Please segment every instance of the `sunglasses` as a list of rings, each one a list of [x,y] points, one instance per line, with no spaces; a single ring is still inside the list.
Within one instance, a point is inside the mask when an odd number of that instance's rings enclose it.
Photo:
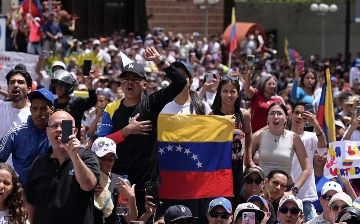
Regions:
[[[255,184],[260,185],[262,183],[263,179],[261,178],[255,178],[255,179],[250,177],[246,177],[245,180],[246,183],[249,184],[253,184],[251,183],[255,182]]]
[[[133,80],[126,79],[122,79],[121,82],[122,85],[126,84],[130,81],[133,82],[138,85],[140,84],[142,80],[138,79],[131,79]]]
[[[281,213],[286,214],[290,211],[291,214],[294,215],[298,215],[300,213],[300,209],[296,208],[281,207],[279,210]]]
[[[235,76],[222,76],[221,79],[221,81],[230,81],[228,80],[235,81],[239,81],[239,77]]]
[[[332,197],[333,196],[325,194],[321,196],[323,200],[330,201]]]
[[[230,214],[226,212],[221,212],[221,213],[214,211],[210,211],[210,213],[209,213],[212,218],[216,218],[220,215],[221,218],[224,219],[228,219],[230,216]]]
[[[193,219],[180,219],[174,222],[171,222],[171,224],[195,224],[195,220]]]
[[[340,206],[336,204],[333,204],[330,206],[332,211],[339,211],[339,207],[341,211],[342,210],[350,206],[346,205],[344,205],[340,207]]]

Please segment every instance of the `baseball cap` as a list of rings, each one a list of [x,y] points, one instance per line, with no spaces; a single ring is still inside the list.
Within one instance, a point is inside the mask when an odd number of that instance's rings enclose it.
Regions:
[[[26,66],[22,64],[18,64],[16,65],[15,65],[14,69],[22,70],[26,71]]]
[[[120,73],[120,78],[123,78],[124,76],[127,72],[131,72],[136,74],[140,76],[141,78],[146,79],[146,73],[144,68],[143,65],[133,62],[131,63],[126,65],[123,69],[121,75]]]
[[[360,59],[358,57],[355,62],[355,66],[358,67],[360,67]]]
[[[180,67],[184,68],[187,72],[190,79],[192,79],[194,76],[193,69],[191,65],[185,62],[180,61],[176,61],[171,64],[175,67]]]
[[[219,198],[214,199],[209,203],[209,207],[208,212],[209,212],[214,208],[217,206],[221,206],[227,211],[225,212],[231,213],[232,211],[232,207],[231,202],[227,199],[223,197],[219,197]]]
[[[40,17],[35,17],[34,20],[40,22],[41,21]]]
[[[353,201],[352,200],[350,196],[344,192],[339,192],[332,196],[332,197],[328,204],[329,206],[335,201],[339,200],[345,202],[348,206],[352,206]]]
[[[335,120],[334,124],[335,122],[335,126],[338,126],[345,129],[345,127],[341,120]]]
[[[358,100],[358,97],[356,96],[352,96],[348,98],[344,103],[345,104],[354,104],[354,102]]]
[[[252,203],[254,201],[260,201],[266,208],[268,212],[270,211],[269,208],[268,203],[263,197],[256,195],[254,195],[252,196],[246,201]]]
[[[112,153],[116,155],[116,143],[111,139],[104,137],[98,137],[94,142],[91,149],[98,157],[102,157],[109,153]]]
[[[164,88],[170,85],[169,81],[165,80],[163,80],[160,85],[163,89]]]
[[[303,204],[302,200],[293,195],[288,195],[282,198],[281,199],[279,203],[279,209],[281,208],[284,203],[290,201],[295,203],[302,212],[303,212]]]
[[[331,79],[331,81],[336,82],[338,82],[338,78],[334,76],[332,76]]]
[[[195,218],[197,217],[193,217],[192,214],[191,210],[187,207],[182,205],[173,205],[175,206],[170,206],[165,212],[164,219],[166,224],[170,224],[169,223],[180,219],[187,218]]]
[[[243,203],[238,205],[235,211],[234,216],[234,221],[235,223],[237,219],[241,218],[243,212],[254,212],[257,219],[261,221],[264,217],[265,215],[263,211],[261,211],[259,207],[252,203],[246,202],[248,203]]]
[[[244,178],[245,178],[252,173],[256,172],[257,173],[262,177],[260,178],[264,178],[264,176],[265,176],[263,171],[256,167],[249,167],[251,168],[246,168],[244,172]]]
[[[99,45],[100,43],[100,41],[96,39],[93,41],[93,45]]]
[[[342,192],[343,192],[342,188],[340,184],[334,181],[330,181],[326,182],[323,186],[321,191],[321,195],[322,195],[326,194],[329,190],[333,190],[337,192],[337,193]]]
[[[36,90],[32,92],[28,95],[28,98],[31,102],[32,100],[35,96],[41,96],[45,98],[47,100],[51,102],[51,105],[54,105],[54,97],[52,92],[45,88],[41,88],[41,89]]]

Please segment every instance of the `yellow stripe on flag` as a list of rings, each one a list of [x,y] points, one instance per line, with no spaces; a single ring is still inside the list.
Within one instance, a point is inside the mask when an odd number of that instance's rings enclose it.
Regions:
[[[284,49],[284,51],[287,61],[290,61],[290,57],[288,49],[289,43],[287,38],[285,38]]]
[[[233,141],[233,135],[235,124],[235,120],[230,116],[199,115],[178,115],[160,114],[158,118],[158,140],[164,142],[229,142]]]
[[[326,86],[325,106],[325,120],[328,130],[328,139],[329,143],[331,142],[335,142],[336,140],[336,136],[334,118],[334,109],[332,95],[332,91],[330,75],[330,69],[328,68],[327,67],[325,71],[326,81],[327,79]]]
[[[88,91],[74,91],[73,94],[75,96],[85,98],[89,98],[89,94]]]
[[[236,22],[236,16],[235,11],[235,7],[233,7],[232,10],[232,22],[230,23],[235,24]]]

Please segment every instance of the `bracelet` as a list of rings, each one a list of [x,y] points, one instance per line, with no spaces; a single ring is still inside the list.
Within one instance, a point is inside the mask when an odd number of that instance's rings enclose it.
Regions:
[[[317,137],[320,137],[322,135],[323,131],[321,131],[320,134],[316,134]]]
[[[159,64],[156,65],[160,68],[166,63],[166,61],[163,57],[161,61]]]

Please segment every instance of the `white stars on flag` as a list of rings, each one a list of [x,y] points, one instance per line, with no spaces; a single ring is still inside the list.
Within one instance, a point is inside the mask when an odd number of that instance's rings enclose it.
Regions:
[[[202,168],[203,163],[200,162],[198,156],[190,151],[190,148],[185,148],[179,144],[178,146],[175,146],[168,144],[169,145],[164,148],[159,147],[158,154],[160,156],[166,153],[172,152],[176,152],[187,154],[185,155],[189,157],[194,161],[197,168]],[[176,148],[176,150],[174,151],[174,148]],[[175,154],[174,156],[176,156]]]

